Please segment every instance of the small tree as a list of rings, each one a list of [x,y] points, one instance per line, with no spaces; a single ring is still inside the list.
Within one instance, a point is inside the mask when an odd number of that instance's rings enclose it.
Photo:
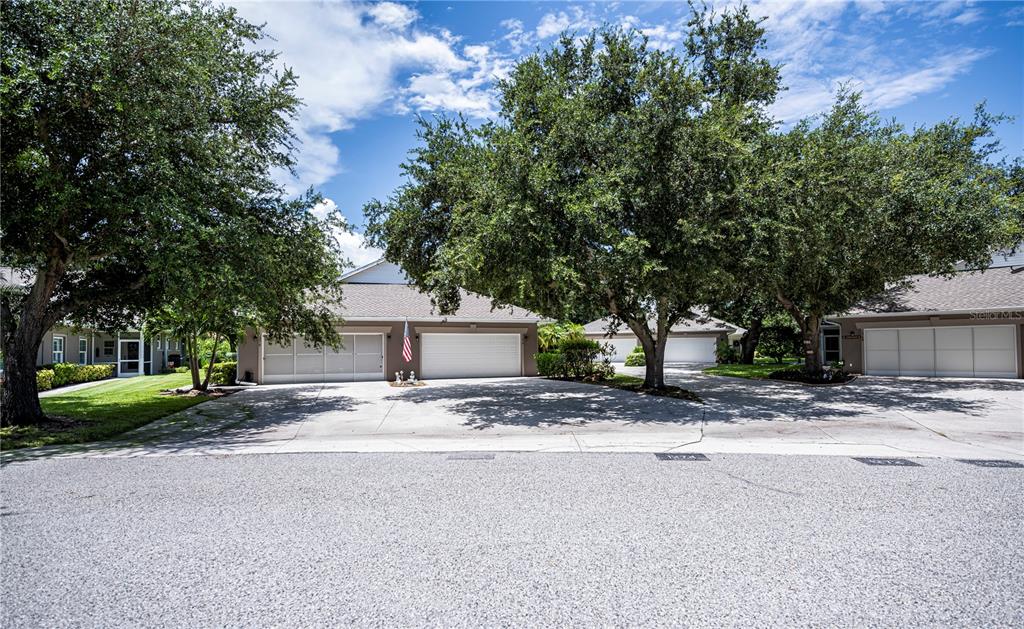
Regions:
[[[1006,166],[989,162],[998,145],[990,140],[993,124],[999,121],[980,108],[971,124],[955,119],[908,132],[894,122],[882,123],[876,114],[865,110],[857,93],[843,91],[830,111],[819,120],[805,120],[788,132],[771,138],[759,151],[762,175],[753,182],[747,230],[749,236],[748,277],[764,292],[773,296],[801,330],[802,351],[809,374],[820,378],[823,369],[818,336],[823,316],[843,312],[913,274],[953,273],[959,261],[983,269],[994,249],[1020,242],[1022,226],[1020,198],[1011,195],[1012,185]]]
[[[386,201],[366,205],[371,243],[382,248],[448,313],[458,305],[461,287],[556,318],[567,318],[574,312],[593,310],[611,316],[614,328],[623,323],[637,336],[646,356],[645,387],[664,388],[664,355],[669,329],[699,304],[710,302],[732,262],[731,242],[738,230],[743,198],[742,182],[752,144],[770,126],[764,110],[778,91],[778,70],[759,57],[764,32],[742,7],[717,17],[704,12],[694,15],[685,55],[649,49],[639,34],[607,30],[576,40],[566,34],[552,50],[522,59],[500,85],[500,121],[473,129],[463,120],[422,121],[421,143],[403,169],[409,180]]]
[[[192,375],[193,390],[207,391],[222,340],[235,345],[247,327],[255,328],[277,340],[289,339],[294,334],[302,334],[306,341],[315,345],[336,344],[339,338],[335,328],[337,316],[332,309],[341,299],[340,275],[345,264],[335,237],[336,230],[346,228],[343,219],[336,212],[320,220],[309,211],[319,198],[308,195],[292,202],[271,198],[259,202],[260,222],[227,218],[223,222],[195,231],[185,231],[173,236],[174,249],[189,252],[185,259],[194,263],[171,265],[166,272],[167,289],[163,304],[149,313],[147,327],[182,339]],[[205,374],[201,374],[201,349],[207,344],[212,345]]]

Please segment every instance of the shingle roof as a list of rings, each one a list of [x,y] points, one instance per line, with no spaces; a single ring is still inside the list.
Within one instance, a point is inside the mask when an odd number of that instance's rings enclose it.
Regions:
[[[988,268],[984,271],[958,272],[952,277],[939,277],[919,275],[908,278],[908,284],[891,288],[875,298],[861,303],[847,314],[834,317],[839,318],[866,314],[1015,309],[1024,309],[1024,273],[1018,266],[1016,274],[1012,267]]]
[[[398,284],[344,284],[341,303],[334,311],[344,318],[393,320],[400,319],[430,319],[443,317],[433,306],[429,295],[421,292],[415,286]],[[461,306],[450,318],[481,321],[538,320],[540,316],[522,308],[506,307],[492,310],[490,299],[462,290]]]
[[[736,327],[718,319],[701,314],[693,314],[693,318],[684,319],[678,322],[670,329],[670,333],[731,333],[737,330]],[[606,334],[611,318],[605,318],[590,322],[584,325],[584,333],[589,334]],[[624,324],[620,324],[618,334],[632,334],[632,331]],[[653,319],[650,325],[654,325]]]

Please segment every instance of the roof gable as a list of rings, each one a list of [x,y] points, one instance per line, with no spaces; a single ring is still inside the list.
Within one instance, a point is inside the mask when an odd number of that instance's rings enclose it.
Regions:
[[[341,275],[341,279],[350,284],[385,284],[408,285],[412,283],[400,266],[382,258]]]

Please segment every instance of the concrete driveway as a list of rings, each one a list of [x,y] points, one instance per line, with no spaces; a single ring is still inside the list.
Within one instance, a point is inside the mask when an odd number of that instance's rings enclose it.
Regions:
[[[599,386],[530,378],[438,381],[419,388],[395,388],[381,382],[326,385],[284,385],[256,387],[201,405],[132,432],[119,442],[58,450],[62,453],[108,456],[293,452],[510,451],[640,452],[714,452],[1024,459],[1024,385],[1021,381],[904,379],[863,377],[845,387],[817,388],[788,383],[706,376],[696,367],[669,367],[667,380],[699,393],[705,404],[635,394]],[[33,455],[52,455],[56,451],[39,450]],[[624,372],[642,374],[642,369],[625,368]]]

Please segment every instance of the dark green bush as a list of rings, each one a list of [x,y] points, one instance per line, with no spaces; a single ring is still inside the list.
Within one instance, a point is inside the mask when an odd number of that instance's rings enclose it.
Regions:
[[[646,357],[642,346],[638,345],[631,352],[627,357],[625,361],[625,366],[646,366]]]
[[[785,357],[800,355],[802,339],[800,332],[792,327],[784,326],[769,326],[762,329],[759,339],[757,353],[766,356],[773,358],[776,363],[781,363]]]
[[[70,363],[53,364],[52,370],[53,374],[52,385],[56,387],[105,379],[113,376],[115,369],[114,364],[105,364],[83,365]]]
[[[720,364],[735,364],[740,362],[740,351],[731,344],[727,339],[720,339],[716,345],[716,361]]]
[[[37,372],[37,391],[43,391],[53,389],[54,371],[51,369],[39,369]]]
[[[217,385],[233,385],[236,383],[237,367],[237,362],[230,361],[228,362],[222,362],[214,363],[211,375],[211,383]]]
[[[564,360],[562,355],[557,352],[542,352],[535,355],[536,362],[539,375],[546,377],[561,377],[564,372]]]

